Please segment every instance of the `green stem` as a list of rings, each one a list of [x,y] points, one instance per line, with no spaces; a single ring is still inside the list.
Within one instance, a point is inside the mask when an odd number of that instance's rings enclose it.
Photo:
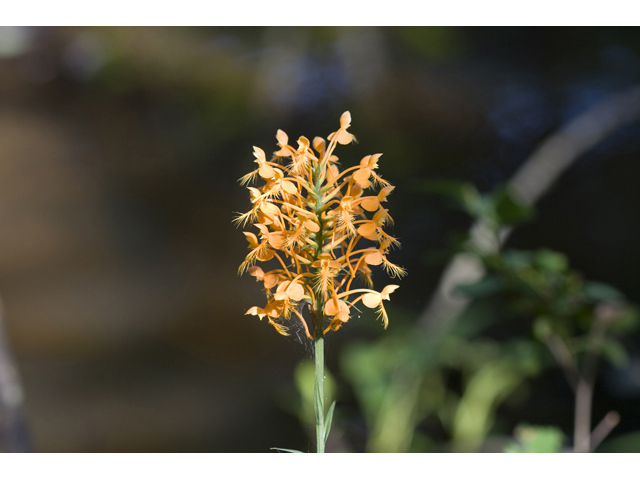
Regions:
[[[315,355],[315,375],[314,398],[314,406],[316,422],[316,431],[317,453],[325,453],[325,444],[324,391],[324,352],[323,321],[323,310],[316,310]]]
[[[316,297],[315,304],[315,317],[314,321],[315,329],[315,374],[314,397],[314,405],[316,424],[316,433],[317,453],[325,453],[325,426],[324,391],[325,364],[324,366],[324,313],[325,301],[323,295],[319,293]],[[313,171],[313,191],[309,193],[315,205],[313,206],[320,229],[315,235],[315,239],[317,243],[317,247],[313,260],[317,260],[323,249],[323,239],[325,223],[322,217],[322,213],[324,205],[322,199],[321,187],[323,180],[320,174],[323,169],[323,165]]]

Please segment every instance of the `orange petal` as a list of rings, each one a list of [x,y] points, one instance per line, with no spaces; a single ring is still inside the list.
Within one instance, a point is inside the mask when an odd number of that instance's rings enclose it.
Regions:
[[[276,293],[275,293],[273,298],[278,301],[283,301],[288,299],[289,297],[289,295],[285,292],[278,292]]]
[[[340,130],[337,137],[337,142],[343,145],[345,145],[350,144],[353,140],[353,136],[345,130]]]
[[[328,167],[327,174],[327,181],[330,182],[334,179],[339,176],[339,170],[337,166],[332,164]]]
[[[286,157],[290,156],[292,152],[288,149],[286,148],[282,148],[273,154],[279,157]]]
[[[313,147],[318,153],[322,155],[324,152],[326,147],[326,143],[324,139],[320,137],[315,137],[313,140]]]
[[[268,243],[273,247],[277,249],[281,249],[284,243],[285,239],[285,234],[282,232],[273,232],[268,235]]]
[[[359,235],[367,239],[372,240],[376,240],[377,236],[376,225],[372,222],[367,222],[360,226],[357,231]]]
[[[376,292],[372,293],[365,294],[362,298],[362,301],[364,305],[365,305],[369,308],[374,308],[378,306],[382,300],[381,294]]]
[[[258,252],[257,259],[262,262],[265,262],[272,259],[274,256],[274,251],[270,249],[263,249],[265,250],[260,249],[262,250]]]
[[[349,308],[347,304],[343,301],[332,298],[327,303],[325,307],[325,314],[329,316],[333,316],[337,317],[344,322],[348,321],[349,317]]]
[[[329,316],[334,316],[338,313],[339,309],[338,301],[334,299],[330,299],[326,304],[325,306],[324,313]]]
[[[283,190],[287,193],[292,195],[298,192],[298,190],[295,184],[290,181],[286,180],[283,180],[281,184]]]
[[[301,284],[297,283],[298,282],[294,282],[289,285],[289,286],[287,290],[289,295],[289,298],[293,299],[294,301],[298,301],[302,299],[304,296],[304,289]]]
[[[264,151],[260,148],[255,146],[253,146],[254,151],[254,155],[258,160],[260,164],[266,162],[266,159]]]
[[[259,243],[257,237],[251,232],[243,232],[249,242],[251,248],[254,249],[258,247]]]
[[[309,140],[305,137],[304,136],[300,136],[298,140],[299,149],[301,148],[305,150],[309,148],[310,144]]]
[[[390,294],[400,287],[397,285],[388,285],[383,288],[383,289],[381,293],[382,298],[386,300],[389,300],[389,294]]]
[[[260,197],[262,193],[261,192],[261,191],[256,188],[252,187],[247,187],[250,191],[250,197],[253,204],[259,196]]]
[[[265,202],[261,204],[260,209],[263,212],[268,215],[276,215],[280,213],[280,212],[279,208],[275,205],[268,202]]]
[[[264,284],[265,288],[270,289],[277,284],[278,280],[278,276],[275,274],[269,274],[269,273],[264,276]]]
[[[259,316],[260,321],[266,314],[265,311],[261,308],[254,306],[249,309],[245,314],[246,315],[255,315]]]
[[[378,265],[382,263],[382,254],[378,251],[374,252],[365,256],[365,262],[370,265]]]
[[[382,188],[378,194],[378,198],[380,202],[382,202],[386,201],[387,196],[396,188],[393,186],[388,186],[383,188]]]
[[[274,172],[274,176],[276,180],[280,180],[284,178],[284,174],[282,170],[278,168],[273,168]]]
[[[251,266],[253,267],[249,267],[247,271],[248,271],[250,275],[256,277],[256,280],[259,281],[263,280],[264,276],[264,272],[263,271],[260,267],[256,266]]]
[[[374,169],[376,169],[378,165],[377,166],[377,161],[378,161],[382,154],[380,153],[378,154],[374,154],[370,156],[368,164],[369,168]]]
[[[325,306],[325,314],[331,316],[335,316],[340,310],[344,308],[342,305],[346,306],[345,302],[334,297],[330,298]]]
[[[318,224],[313,221],[314,220],[308,219],[310,220],[305,221],[304,225],[309,231],[314,233],[318,232],[320,228],[319,228]]]
[[[352,187],[350,193],[352,197],[357,198],[362,194],[362,187],[356,183]]]
[[[266,305],[264,309],[264,313],[268,316],[272,318],[276,318],[280,316],[282,312],[283,308],[283,302],[279,301],[273,301]]]
[[[266,216],[262,211],[258,210],[256,217],[257,220],[260,224],[269,225],[273,224],[273,221],[270,216]]]
[[[274,177],[275,175],[275,171],[271,166],[264,164],[259,168],[259,169],[258,173],[263,179],[268,180]]]
[[[347,128],[351,123],[351,116],[349,111],[346,111],[341,115],[340,120],[340,124],[341,128]]]
[[[279,145],[284,146],[288,144],[288,138],[287,134],[283,131],[279,129],[278,128],[276,136]]]
[[[354,180],[363,188],[367,187],[369,183],[368,180],[370,176],[371,172],[368,168],[361,168],[356,171],[353,175]]]
[[[373,222],[377,224],[377,225],[381,225],[384,221],[384,220],[387,215],[388,211],[389,210],[382,207],[380,207],[380,208],[373,217]]]
[[[379,201],[377,197],[370,196],[372,197],[366,197],[362,199],[360,205],[366,210],[372,212],[377,210],[379,206]]]

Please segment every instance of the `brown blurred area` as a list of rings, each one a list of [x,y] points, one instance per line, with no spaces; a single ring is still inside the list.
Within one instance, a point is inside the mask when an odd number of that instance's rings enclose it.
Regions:
[[[25,44],[0,60],[0,284],[6,314],[5,327],[22,376],[30,435],[36,451],[237,450],[257,442],[237,436],[247,424],[266,416],[263,397],[271,391],[260,370],[265,357],[277,354],[270,333],[241,316],[251,299],[242,298],[236,270],[244,248],[230,235],[233,206],[228,194],[235,185],[219,185],[197,180],[199,162],[187,159],[162,121],[181,122],[153,103],[168,90],[179,96],[182,82],[192,89],[202,88],[221,68],[215,53],[183,54],[198,43],[191,36],[160,29],[20,29],[1,33],[0,42]],[[117,80],[105,86],[92,77],[120,47],[126,68],[141,69],[143,81],[132,72],[122,93]],[[229,159],[213,160],[222,178],[234,178]],[[229,72],[240,76],[241,68]]]

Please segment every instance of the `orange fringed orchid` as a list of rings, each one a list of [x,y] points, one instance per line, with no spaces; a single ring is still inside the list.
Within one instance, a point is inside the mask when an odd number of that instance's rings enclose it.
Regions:
[[[351,309],[359,302],[376,311],[387,328],[388,317],[383,303],[398,286],[389,284],[379,292],[373,289],[371,266],[382,266],[392,278],[405,276],[405,270],[387,259],[389,250],[400,243],[382,229],[393,220],[382,204],[394,188],[376,172],[381,154],[367,155],[358,165],[340,171],[337,157],[333,154],[337,144],[348,145],[356,139],[349,131],[351,117],[347,110],[340,118],[340,128],[328,136],[329,144],[318,136],[311,142],[302,135],[297,141],[297,147],[290,146],[287,134],[279,129],[276,136],[278,149],[269,161],[261,148],[253,147],[258,168],[239,179],[242,184],[250,184],[259,177],[265,182],[260,188],[249,186],[252,209],[234,219],[238,225],[253,224],[257,232],[244,232],[251,250],[239,268],[239,273],[248,272],[263,284],[268,303],[263,307],[253,306],[245,313],[268,319],[280,334],[287,335],[287,329],[282,322],[295,316],[302,324],[308,337],[313,339],[312,331],[326,333],[330,330],[337,330],[350,319]],[[298,306],[303,301],[308,304],[314,329],[310,329]],[[368,288],[352,288],[352,282],[356,277]],[[269,271],[265,272],[256,262],[270,262]],[[365,194],[366,189],[381,188],[377,193]],[[323,326],[326,318],[329,326]]]

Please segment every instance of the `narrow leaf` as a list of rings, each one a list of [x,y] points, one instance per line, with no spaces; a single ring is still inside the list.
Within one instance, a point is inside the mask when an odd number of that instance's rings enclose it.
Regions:
[[[326,417],[325,418],[325,427],[324,442],[326,443],[327,440],[329,435],[332,423],[333,415],[336,402],[334,401],[331,405],[328,412]]]

